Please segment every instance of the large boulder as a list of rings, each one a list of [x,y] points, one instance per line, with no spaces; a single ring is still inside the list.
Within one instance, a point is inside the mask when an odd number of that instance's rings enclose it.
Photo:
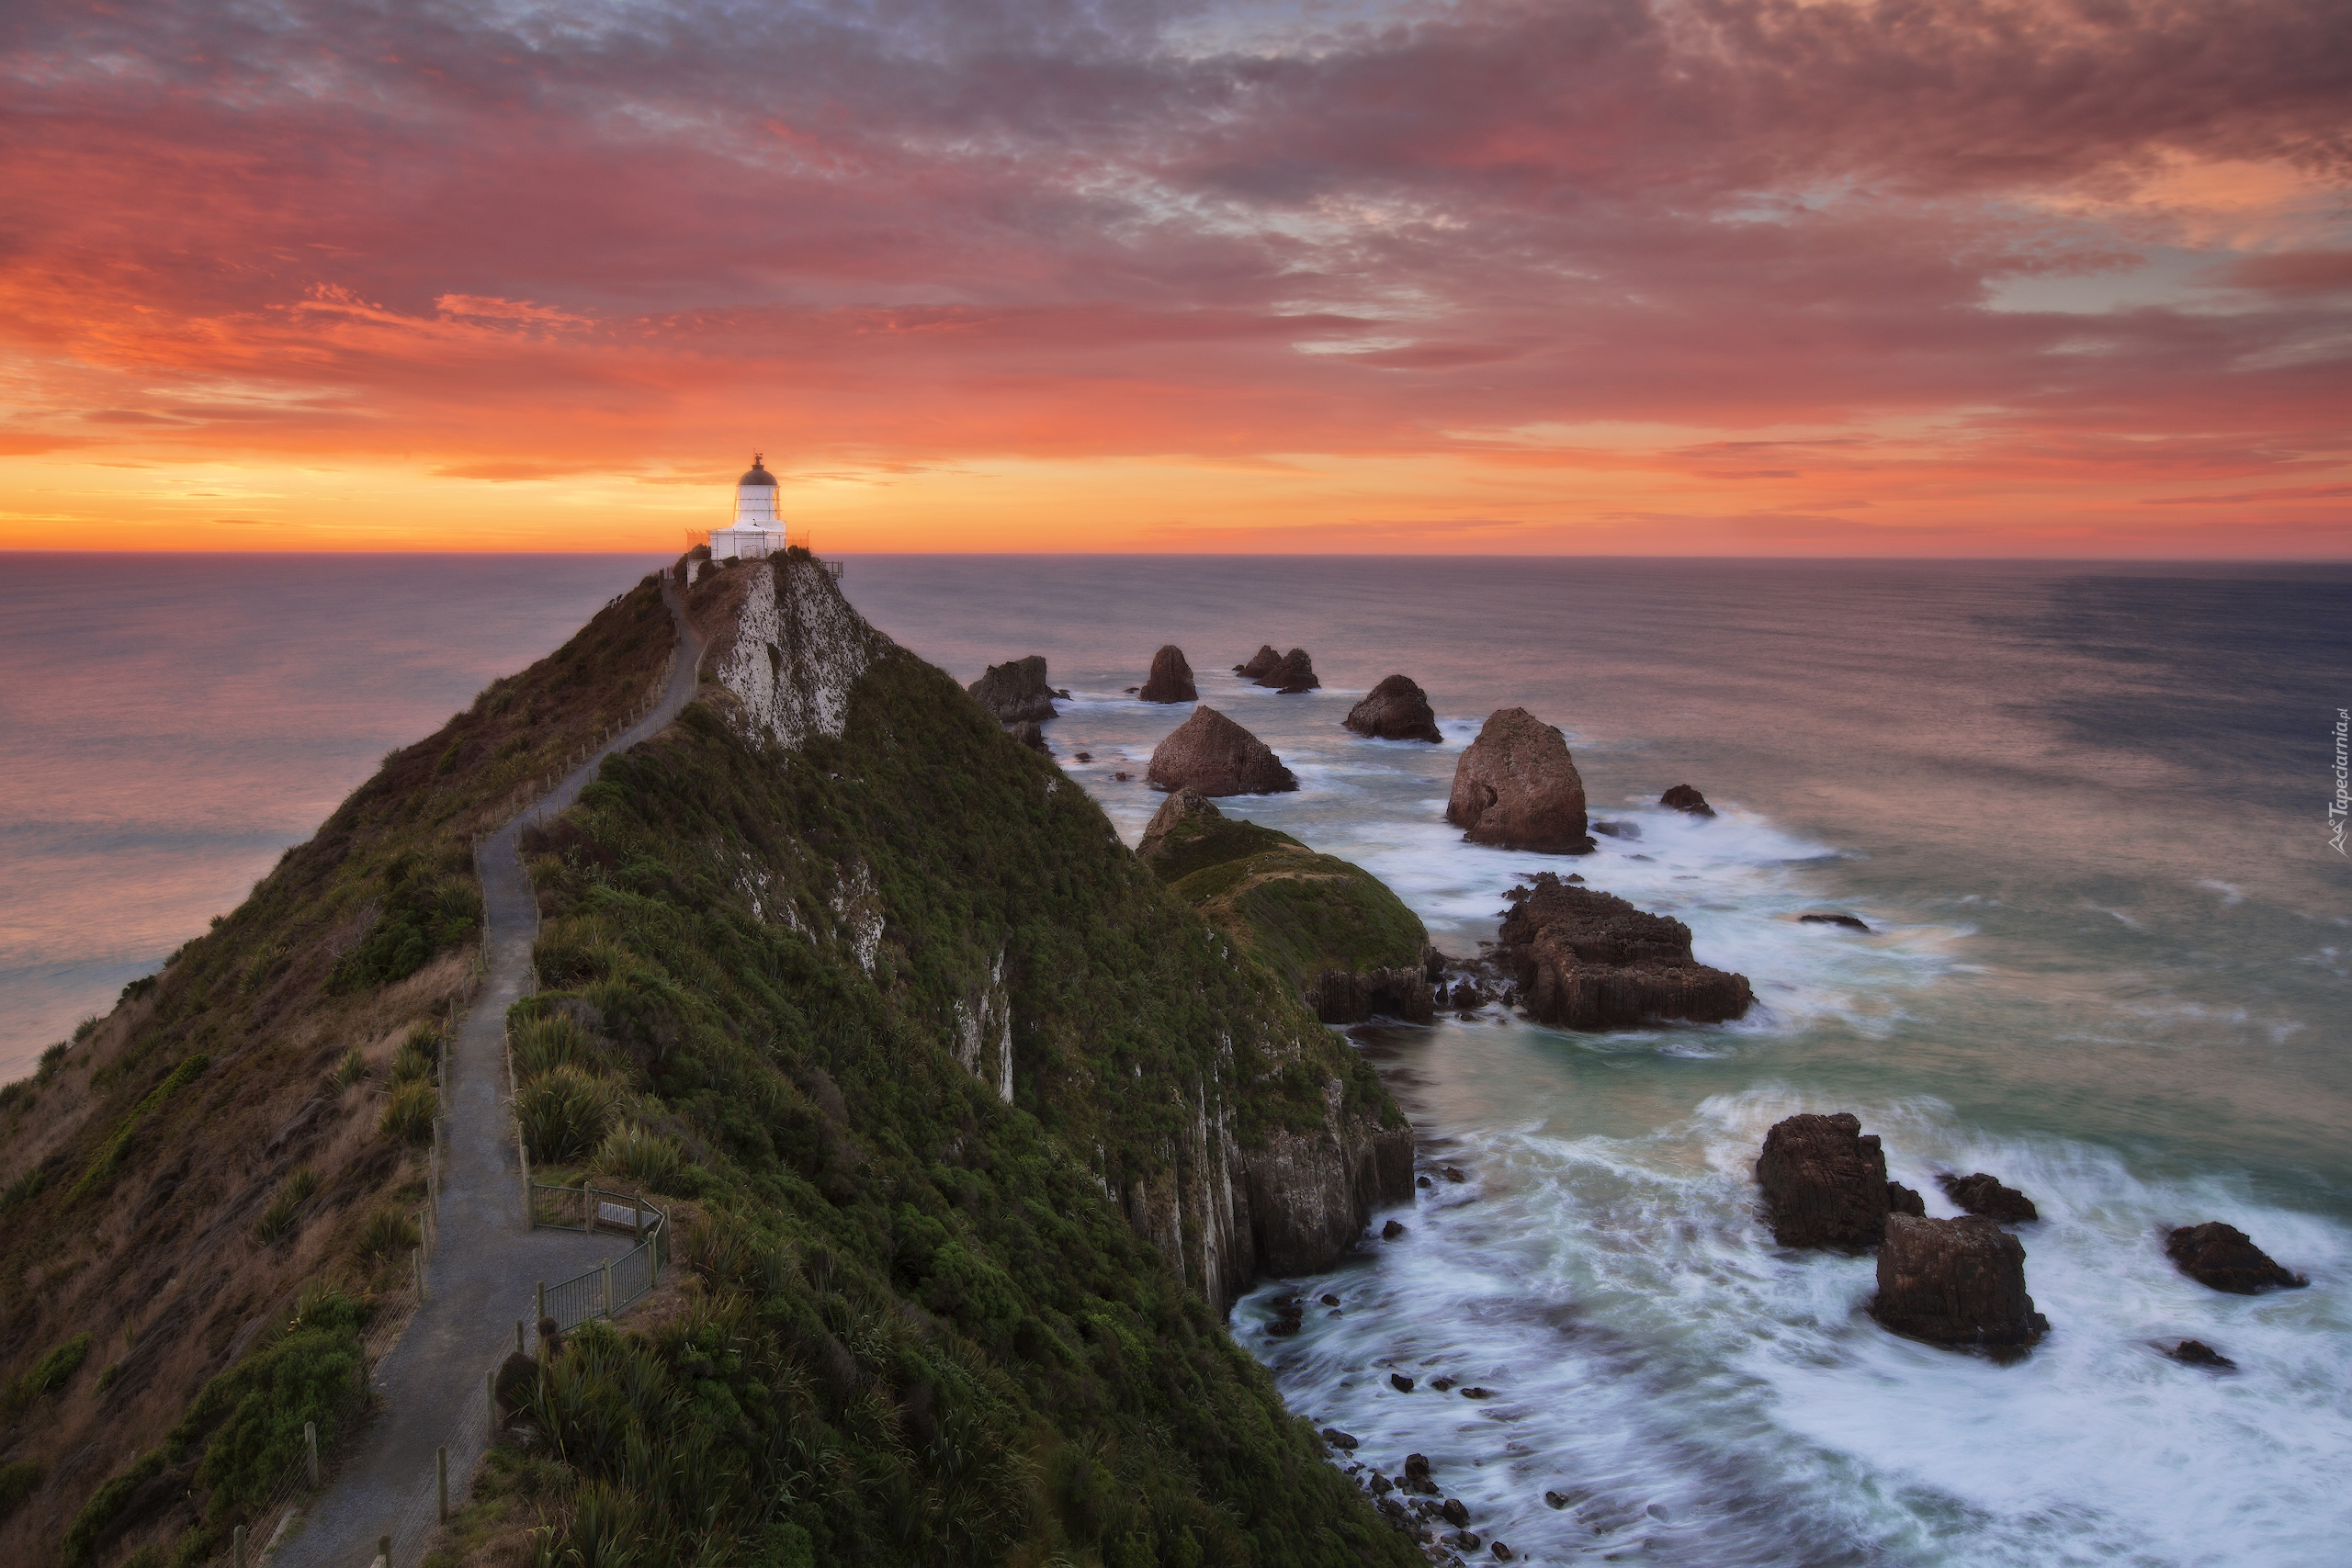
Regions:
[[[1046,660],[1041,656],[1031,656],[989,668],[968,689],[973,697],[1002,723],[1055,719],[1054,694],[1046,680]]]
[[[1445,817],[1473,842],[1542,853],[1579,854],[1591,852],[1595,846],[1588,829],[1585,789],[1560,729],[1543,723],[1521,707],[1495,711],[1459,760]]]
[[[1504,895],[1512,904],[1504,913],[1492,962],[1514,976],[1526,1011],[1538,1022],[1582,1032],[1625,1028],[1661,1019],[1713,1023],[1742,1017],[1753,1001],[1747,977],[1702,965],[1692,958],[1690,929],[1678,920],[1644,912],[1622,898],[1568,882],[1546,871]]]
[[[1716,814],[1701,792],[1687,783],[1670,787],[1661,795],[1660,804],[1665,807],[1702,818],[1713,818]]]
[[[2245,1233],[2218,1221],[2172,1230],[2165,1240],[2165,1253],[2184,1273],[2212,1289],[2233,1293],[2252,1294],[2271,1289],[2290,1289],[2308,1286],[2308,1278],[2285,1269],[2255,1245]]]
[[[1381,681],[1366,696],[1354,705],[1342,722],[1346,728],[1369,738],[1438,742],[1442,739],[1425,693],[1404,674],[1394,674]]]
[[[1973,1216],[1946,1220],[1895,1213],[1885,1220],[1877,1269],[1878,1292],[1869,1309],[1882,1325],[1905,1337],[1943,1346],[2018,1348],[2031,1345],[2048,1331],[2048,1320],[2037,1311],[2025,1287],[2025,1249],[2018,1238],[1989,1219]]]
[[[1175,704],[1197,701],[1197,692],[1193,674],[1182,649],[1174,645],[1165,645],[1154,655],[1148,677],[1138,694],[1141,701],[1162,704]]]
[[[1756,1170],[1778,1242],[1784,1246],[1860,1250],[1881,1244],[1891,1213],[1922,1217],[1925,1207],[1918,1194],[1888,1179],[1884,1154],[1878,1135],[1861,1135],[1858,1117],[1843,1112],[1827,1115],[1804,1113],[1785,1119],[1769,1130]]]
[[[1987,1173],[1979,1172],[1964,1177],[1947,1172],[1938,1175],[1937,1181],[1948,1198],[1969,1214],[1988,1218],[2005,1224],[2038,1222],[2038,1211],[2031,1200]]]
[[[1262,645],[1257,653],[1245,662],[1233,667],[1234,673],[1246,679],[1255,680],[1266,673],[1281,662],[1282,655],[1270,645]]]
[[[1170,791],[1189,788],[1208,796],[1290,792],[1298,788],[1296,778],[1263,742],[1217,710],[1204,705],[1159,744],[1150,760],[1146,777],[1153,786]]]
[[[1283,694],[1302,693],[1318,688],[1320,683],[1312,667],[1310,656],[1302,649],[1294,648],[1272,666],[1256,676],[1256,684],[1274,688]]]

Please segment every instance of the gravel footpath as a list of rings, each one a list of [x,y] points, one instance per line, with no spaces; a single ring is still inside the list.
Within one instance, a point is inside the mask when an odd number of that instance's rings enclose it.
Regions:
[[[485,1379],[514,1347],[515,1323],[533,1319],[536,1285],[561,1281],[629,1248],[628,1240],[527,1227],[512,1118],[506,1103],[503,1023],[507,1010],[529,987],[530,953],[537,931],[537,907],[518,857],[518,836],[526,821],[552,817],[576,801],[605,756],[648,739],[668,724],[694,695],[701,648],[665,572],[662,587],[680,636],[677,659],[658,705],[477,847],[477,867],[484,901],[488,967],[481,990],[451,1046],[445,1164],[438,1213],[438,1249],[427,1267],[427,1298],[391,1352],[372,1371],[381,1409],[315,1503],[288,1529],[266,1561],[276,1568],[369,1568],[380,1536],[392,1535],[395,1567],[419,1561],[436,1521],[435,1450],[448,1448],[452,1507],[456,1507],[489,1437]]]

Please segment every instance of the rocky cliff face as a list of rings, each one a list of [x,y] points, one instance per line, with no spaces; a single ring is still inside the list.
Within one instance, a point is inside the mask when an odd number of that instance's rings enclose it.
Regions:
[[[1327,1267],[1358,1240],[1374,1208],[1411,1194],[1411,1134],[1368,1072],[1289,998],[1259,995],[1206,1020],[1207,1038],[1141,1074],[1102,1070],[1106,1041],[1041,1006],[1009,911],[1001,927],[967,912],[952,944],[923,930],[920,912],[893,907],[885,852],[852,856],[830,833],[795,836],[792,870],[751,873],[768,917],[799,923],[816,943],[853,958],[860,973],[884,982],[922,951],[948,993],[942,1043],[998,1100],[1055,1121],[1072,1101],[1111,1099],[1182,1130],[1135,1142],[1091,1141],[1078,1150],[1105,1194],[1203,1299],[1222,1309],[1261,1271],[1298,1272]],[[696,587],[694,612],[710,639],[711,705],[739,739],[772,754],[849,736],[858,699],[877,679],[902,684],[922,669],[860,617],[817,563],[783,560],[732,567]],[[1101,858],[1110,866],[1133,865],[1090,800],[1041,758],[1017,763],[1064,810],[1097,820]],[[949,842],[1006,831],[1001,819],[961,820],[948,798],[926,792],[920,806]],[[1257,1084],[1306,1068],[1312,1097],[1272,1112]],[[786,885],[809,872],[818,907],[800,916]],[[899,759],[877,756],[848,773],[868,780]],[[995,736],[981,735],[991,766],[1004,766]],[[951,689],[931,694],[942,705],[967,702]],[[1231,971],[1238,961],[1219,942],[1218,965]],[[1193,922],[1194,942],[1213,939]]]

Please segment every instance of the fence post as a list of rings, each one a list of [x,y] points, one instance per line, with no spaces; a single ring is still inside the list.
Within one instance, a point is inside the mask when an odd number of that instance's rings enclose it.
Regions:
[[[614,1309],[611,1259],[607,1258],[601,1262],[604,1313],[608,1321],[614,1317]]]
[[[435,1462],[438,1521],[445,1526],[449,1520],[447,1466],[447,1452],[445,1445],[435,1449]]]
[[[515,1320],[515,1348],[518,1355],[526,1351],[526,1335],[524,1320]]]
[[[420,1306],[424,1303],[426,1297],[423,1251],[421,1247],[412,1250],[413,1270]]]
[[[246,1568],[245,1546],[246,1542],[246,1527],[240,1525],[234,1529],[232,1539],[232,1568]]]
[[[386,1568],[390,1568],[391,1559],[391,1546],[392,1537],[389,1534],[379,1537],[379,1551],[380,1559]]]
[[[315,1490],[320,1485],[320,1468],[316,1425],[314,1421],[306,1421],[304,1427],[307,1474],[310,1486]]]
[[[644,1235],[644,1214],[641,1195],[632,1197],[632,1202],[634,1213],[634,1235],[641,1244]]]

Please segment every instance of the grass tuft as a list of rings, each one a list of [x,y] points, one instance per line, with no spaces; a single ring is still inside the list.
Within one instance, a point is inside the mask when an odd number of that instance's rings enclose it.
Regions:
[[[303,1204],[316,1192],[319,1183],[316,1175],[306,1167],[291,1172],[274,1199],[255,1224],[255,1238],[264,1246],[273,1245],[296,1230],[299,1213]]]
[[[533,1162],[554,1163],[573,1160],[594,1149],[604,1139],[614,1112],[614,1093],[611,1085],[571,1067],[557,1067],[544,1074],[523,1089],[515,1102],[515,1112]]]
[[[385,1134],[403,1142],[421,1145],[431,1141],[433,1122],[438,1111],[438,1096],[430,1079],[416,1079],[396,1086],[387,1102],[380,1128]]]

